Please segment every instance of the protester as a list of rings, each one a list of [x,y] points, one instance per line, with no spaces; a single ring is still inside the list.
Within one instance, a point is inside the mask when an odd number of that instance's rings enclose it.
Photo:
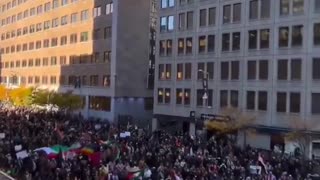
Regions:
[[[271,180],[288,180],[293,179],[298,180],[308,179],[318,164],[314,161],[307,161],[300,158],[270,152],[264,153],[248,146],[244,149],[240,149],[227,137],[214,137],[206,141],[199,137],[192,137],[179,133],[173,135],[160,131],[150,134],[134,126],[121,128],[100,120],[92,121],[86,121],[79,115],[73,116],[60,112],[54,112],[23,108],[14,108],[0,107],[0,169],[18,179],[53,180],[59,179],[63,180],[67,179],[118,180],[145,179],[159,180],[163,179],[178,180],[237,180],[248,179]]]

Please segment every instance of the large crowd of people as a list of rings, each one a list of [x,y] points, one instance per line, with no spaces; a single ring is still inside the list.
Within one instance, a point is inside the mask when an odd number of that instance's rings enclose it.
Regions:
[[[138,179],[167,180],[237,180],[246,179],[251,180],[255,179],[264,180],[297,180],[312,179],[310,175],[314,173],[318,165],[316,161],[308,161],[301,158],[270,152],[262,152],[248,146],[243,149],[238,148],[228,137],[216,136],[205,140],[199,137],[195,137],[178,132],[173,135],[160,131],[149,133],[134,126],[129,126],[124,128],[102,121],[96,120],[92,121],[84,120],[81,115],[73,116],[60,112],[54,112],[22,108],[14,108],[0,107],[0,169],[17,179],[52,180],[66,180],[70,179],[85,180],[125,180]],[[51,157],[43,151],[34,151],[38,148],[59,145],[69,147],[78,143],[78,149],[89,146],[97,157],[93,159],[81,151],[74,151],[73,156],[67,156],[60,151],[56,157]],[[16,158],[19,151],[28,152],[28,157]],[[123,131],[128,131],[129,135],[123,136]]]

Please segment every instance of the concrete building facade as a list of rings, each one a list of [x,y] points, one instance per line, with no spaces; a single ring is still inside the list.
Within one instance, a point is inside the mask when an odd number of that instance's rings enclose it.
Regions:
[[[154,109],[155,119],[161,124],[162,120],[183,121],[190,121],[190,112],[195,112],[197,119],[202,114],[219,115],[224,108],[231,106],[256,117],[253,126],[262,131],[256,140],[245,139],[256,146],[268,149],[273,148],[275,136],[292,129],[292,124],[297,121],[302,124],[299,128],[304,128],[308,125],[307,132],[319,132],[320,94],[320,0],[160,0],[158,8],[158,29],[156,49],[156,78],[154,95],[155,99]],[[203,77],[207,77],[208,81],[207,99],[203,99]],[[312,149],[312,143],[307,147]]]
[[[150,28],[151,24],[150,13],[155,5],[148,0],[137,0],[133,1],[115,0],[47,0],[43,1],[27,0],[2,0],[0,4],[1,11],[0,30],[1,39],[0,43],[1,57],[1,83],[10,86],[23,85],[55,90],[62,92],[70,91],[85,98],[85,106],[81,113],[86,117],[97,117],[112,121],[117,120],[120,115],[136,119],[149,119],[152,115],[152,91],[147,85],[149,66],[150,36]]]

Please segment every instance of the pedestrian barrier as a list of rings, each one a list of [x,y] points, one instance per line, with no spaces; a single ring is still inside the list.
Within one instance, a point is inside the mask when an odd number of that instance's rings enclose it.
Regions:
[[[2,180],[1,176],[3,176],[8,179],[12,180],[16,180],[5,173],[1,171],[0,172],[0,180]]]

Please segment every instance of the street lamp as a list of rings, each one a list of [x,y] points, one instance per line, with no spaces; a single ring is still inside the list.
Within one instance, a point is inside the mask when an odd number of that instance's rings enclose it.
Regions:
[[[202,82],[204,93],[202,98],[205,103],[206,107],[208,107],[208,84],[209,74],[208,72],[201,69],[199,69],[198,72],[201,72],[203,75]]]

